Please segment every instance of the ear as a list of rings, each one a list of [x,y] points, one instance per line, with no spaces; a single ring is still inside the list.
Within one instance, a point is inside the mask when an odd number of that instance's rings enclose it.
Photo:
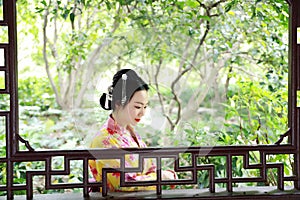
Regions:
[[[116,101],[118,102],[115,102],[115,109],[118,110],[121,106],[121,102],[120,101]]]

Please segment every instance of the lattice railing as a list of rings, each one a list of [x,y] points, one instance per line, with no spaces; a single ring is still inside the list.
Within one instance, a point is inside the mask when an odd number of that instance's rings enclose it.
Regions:
[[[292,182],[295,189],[300,189],[300,174],[299,113],[299,109],[297,106],[297,93],[300,87],[299,71],[300,67],[299,59],[300,55],[297,40],[297,31],[300,26],[300,0],[292,0],[288,1],[290,8],[290,29],[289,42],[290,46],[289,63],[289,125],[290,129],[287,133],[283,134],[279,140],[275,145],[261,146],[231,146],[172,148],[121,149],[83,150],[35,151],[30,146],[29,142],[20,137],[18,130],[18,108],[17,85],[17,68],[16,63],[17,59],[16,42],[16,0],[5,0],[0,2],[0,10],[3,14],[0,18],[0,27],[3,34],[6,34],[5,40],[0,42],[0,54],[1,58],[4,62],[0,64],[0,74],[4,79],[3,88],[0,88],[0,94],[8,96],[9,100],[8,105],[8,109],[0,112],[0,118],[4,128],[3,133],[4,135],[2,143],[5,144],[4,156],[0,158],[0,166],[5,168],[7,173],[6,177],[0,177],[6,180],[4,185],[0,185],[0,191],[7,191],[7,199],[14,199],[14,191],[25,190],[28,199],[33,198],[33,180],[35,176],[45,176],[45,188],[50,190],[53,189],[83,188],[83,196],[87,197],[91,187],[102,187],[102,195],[107,196],[106,179],[107,173],[116,172],[120,172],[120,178],[121,186],[140,186],[151,185],[156,186],[156,194],[161,197],[163,185],[181,185],[198,184],[198,177],[197,175],[199,171],[206,171],[208,175],[208,188],[211,193],[215,193],[217,184],[226,185],[226,191],[230,193],[235,190],[235,186],[241,183],[248,183],[252,182],[261,183],[265,183],[268,178],[268,170],[272,169],[276,169],[277,186],[278,190],[285,191],[285,182]],[[156,180],[144,182],[126,182],[124,178],[126,172],[135,172],[142,171],[143,160],[148,158],[155,159],[158,171]],[[119,168],[111,169],[103,169],[103,183],[90,181],[90,176],[88,166],[88,160],[97,159],[118,159],[121,164]],[[26,182],[22,184],[14,184],[14,166],[16,162],[35,162],[33,161],[43,162],[44,169],[26,171]],[[71,161],[80,161],[82,170],[82,181],[75,183],[69,183],[55,184],[52,180],[52,176],[67,175],[71,172]],[[179,173],[188,173],[191,175],[189,179],[167,180],[162,180],[161,170],[164,158],[174,160],[173,170]],[[287,176],[284,172],[285,165],[282,163],[276,163],[268,162],[267,156],[278,155],[279,154],[289,155],[293,157],[293,161],[290,166],[293,170],[293,174]],[[256,170],[260,176],[250,177],[238,177],[233,174],[233,161],[237,157],[241,157],[243,161],[243,166],[244,170]],[[224,171],[225,176],[219,177],[216,172],[217,166],[212,162],[201,163],[201,159],[205,157],[213,158],[221,156],[225,158]],[[138,168],[126,168],[124,162],[125,156],[129,154],[139,154],[139,162]],[[64,163],[64,168],[58,170],[53,168],[53,158],[60,156]],[[181,154],[189,154],[191,159],[190,165],[182,166],[180,162]],[[252,152],[257,152],[259,158],[259,162],[255,163],[250,162],[250,156]],[[19,143],[24,143],[29,151],[19,151]],[[284,137],[289,137],[289,144],[283,145],[280,144]]]
[[[234,184],[239,183],[258,182],[267,183],[267,169],[277,169],[277,186],[279,190],[284,190],[284,183],[297,180],[295,175],[284,175],[284,167],[283,163],[268,163],[266,156],[276,154],[297,153],[288,146],[278,149],[278,145],[270,146],[262,146],[250,147],[246,146],[224,147],[215,147],[211,148],[207,147],[171,148],[156,148],[134,149],[113,149],[68,151],[32,152],[20,152],[10,161],[15,162],[40,161],[44,162],[45,169],[26,171],[26,184],[20,185],[12,185],[11,190],[26,190],[28,199],[33,198],[33,186],[32,181],[34,176],[45,176],[45,189],[56,189],[83,188],[84,196],[88,196],[90,187],[102,187],[102,195],[106,196],[108,191],[106,181],[107,173],[120,172],[120,185],[124,187],[139,186],[156,186],[156,194],[161,195],[163,185],[185,185],[198,184],[198,180],[197,171],[208,171],[209,177],[209,191],[214,194],[216,185],[222,183],[226,185],[227,192],[234,192]],[[154,159],[157,167],[157,179],[148,181],[125,182],[125,173],[132,172],[142,172],[143,160],[149,158]],[[105,159],[116,159],[120,161],[120,168],[104,168],[102,172],[103,176],[102,178],[103,182],[89,182],[90,174],[89,175],[88,161],[97,158],[98,160]],[[70,174],[70,162],[76,160],[82,162],[83,176],[82,182],[78,183],[66,183],[54,184],[52,181],[52,176],[59,175],[66,175]],[[162,160],[166,158],[174,160],[173,170],[178,173],[183,172],[190,172],[191,179],[162,180],[161,171],[162,167]],[[232,174],[233,169],[232,165],[234,156],[243,156],[243,169],[255,169],[259,171],[260,176],[256,177],[234,177]],[[224,165],[226,177],[216,177],[215,166],[213,163],[199,164],[198,159],[204,157],[213,157],[215,156],[222,156],[226,158],[225,167]],[[139,155],[139,166],[135,168],[125,168],[125,156],[130,154]],[[64,167],[62,170],[52,169],[52,157],[60,157],[63,159]],[[191,165],[187,166],[181,166],[180,161],[180,154],[191,154]],[[249,163],[249,154],[254,151],[259,152],[260,163]]]

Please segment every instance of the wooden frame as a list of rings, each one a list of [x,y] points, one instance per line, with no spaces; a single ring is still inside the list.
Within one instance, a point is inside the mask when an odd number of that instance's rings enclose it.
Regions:
[[[6,127],[6,156],[0,159],[0,163],[5,163],[7,168],[7,180],[6,185],[0,187],[0,191],[7,191],[7,199],[14,199],[14,191],[21,190],[26,190],[27,199],[33,199],[32,177],[36,175],[40,175],[45,176],[46,184],[46,189],[79,188],[83,188],[83,196],[88,198],[90,187],[102,187],[102,195],[107,196],[106,179],[106,174],[112,172],[120,172],[121,176],[121,186],[146,185],[155,185],[157,189],[155,194],[162,198],[162,185],[179,184],[177,185],[197,183],[197,171],[202,170],[208,171],[209,175],[209,190],[212,194],[216,192],[215,184],[220,183],[226,184],[226,191],[230,193],[234,192],[233,183],[261,182],[265,182],[267,178],[267,170],[271,168],[277,169],[278,180],[277,189],[283,192],[278,195],[286,196],[284,185],[284,181],[293,181],[295,190],[300,190],[300,139],[299,122],[300,111],[297,105],[297,93],[300,89],[300,48],[297,42],[297,28],[300,27],[300,0],[289,0],[288,3],[290,8],[289,13],[290,17],[289,22],[289,76],[288,119],[289,131],[283,134],[276,144],[272,145],[250,146],[231,146],[172,148],[119,149],[99,150],[80,150],[36,151],[30,147],[30,144],[19,135],[18,124],[17,66],[17,57],[16,16],[16,0],[4,0],[3,5],[4,19],[0,22],[0,26],[8,26],[8,44],[0,44],[0,48],[5,50],[5,66],[0,68],[0,70],[5,72],[5,89],[0,90],[0,94],[5,94],[10,95],[10,107],[9,111],[0,111],[0,117],[5,117]],[[89,182],[88,175],[88,160],[96,158],[112,158],[119,159],[121,163],[120,168],[114,169],[103,169],[103,183],[97,183]],[[145,182],[125,182],[124,175],[127,172],[133,172],[141,171],[143,158],[152,158],[156,160],[158,170],[157,173],[157,180]],[[83,164],[83,182],[74,184],[65,184],[55,185],[51,183],[51,176],[56,175],[66,175],[70,173],[70,160],[81,160]],[[26,184],[22,185],[15,185],[13,182],[14,162],[26,162],[29,161],[41,161],[45,163],[45,170],[26,171]],[[189,171],[193,175],[191,180],[181,180],[167,181],[161,180],[161,160],[164,158],[170,158],[175,160],[174,168],[176,172]],[[223,178],[216,178],[214,170],[215,168],[214,164],[202,165],[197,165],[197,158],[204,156],[224,156],[226,159],[226,172],[227,176]],[[260,177],[246,178],[237,178],[232,176],[232,160],[234,156],[242,156],[244,161],[244,169],[256,169],[260,171]],[[282,163],[266,163],[266,156],[274,154],[292,154],[294,157],[294,175],[285,177]],[[124,160],[127,153],[139,154],[140,158],[140,167],[134,168],[125,168]],[[180,167],[178,159],[181,153],[191,153],[192,165],[187,167]],[[58,156],[63,156],[65,165],[63,170],[53,170],[51,167],[52,158]],[[249,164],[249,154],[254,151],[259,152],[260,158],[260,163],[254,164]],[[19,151],[19,142],[24,142],[29,151],[25,152]],[[282,145],[281,142],[284,137],[289,137],[289,144]],[[299,197],[299,194],[294,194],[294,197]],[[212,195],[211,199],[218,199]]]

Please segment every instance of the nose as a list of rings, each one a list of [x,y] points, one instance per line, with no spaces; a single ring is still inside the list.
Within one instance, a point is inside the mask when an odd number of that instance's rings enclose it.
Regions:
[[[141,117],[145,115],[146,109],[147,108],[141,108],[140,112],[139,113],[139,117]]]

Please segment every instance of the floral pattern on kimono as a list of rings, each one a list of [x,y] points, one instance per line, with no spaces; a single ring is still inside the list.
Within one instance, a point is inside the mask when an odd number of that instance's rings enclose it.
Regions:
[[[135,133],[135,138],[131,135],[130,131],[133,132],[133,129],[130,127],[126,129],[117,125],[113,118],[110,116],[106,123],[104,124],[99,133],[96,134],[91,143],[90,148],[122,148],[133,147],[137,148],[142,147],[148,147],[137,133]],[[125,173],[125,181],[143,181],[156,180],[156,166],[152,159],[145,159],[144,161],[143,172],[139,173]],[[94,178],[97,182],[102,182],[102,168],[120,168],[120,159],[100,159],[98,160],[89,160],[89,166],[91,171]],[[120,187],[120,173],[116,172],[117,173],[107,173],[107,186],[110,192],[119,191],[132,191],[151,190],[155,190],[155,186],[141,187],[143,186],[135,187]],[[125,168],[138,167],[139,159],[137,154],[125,154]]]

